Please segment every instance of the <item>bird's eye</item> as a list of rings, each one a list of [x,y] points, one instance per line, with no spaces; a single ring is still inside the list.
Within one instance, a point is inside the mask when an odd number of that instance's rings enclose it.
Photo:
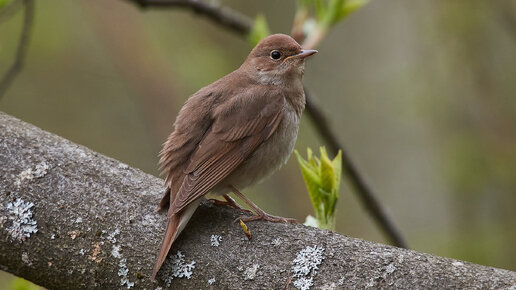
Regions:
[[[275,60],[276,60],[280,59],[281,55],[281,53],[279,51],[275,50],[274,49],[271,53],[270,57]]]

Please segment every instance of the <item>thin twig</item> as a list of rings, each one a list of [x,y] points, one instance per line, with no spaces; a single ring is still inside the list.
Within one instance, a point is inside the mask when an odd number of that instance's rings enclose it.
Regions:
[[[186,8],[213,21],[213,22],[241,35],[245,36],[252,30],[252,22],[245,16],[235,11],[228,8],[198,0],[128,0],[137,4],[143,8],[151,7],[168,8]]]
[[[336,133],[330,127],[323,112],[316,103],[314,103],[309,92],[305,88],[306,101],[306,111],[333,154],[336,154],[340,148],[342,151],[343,162],[344,168],[343,173],[348,177],[365,208],[371,213],[372,217],[388,238],[394,245],[399,247],[408,248],[407,244],[391,218],[387,214],[384,208],[379,200],[360,174],[341,143],[338,141]],[[129,0],[144,8],[153,7],[164,7],[173,8],[178,7],[190,9],[207,18],[241,35],[246,36],[251,30],[253,21],[236,11],[221,7],[217,5],[208,4],[199,0]]]
[[[23,0],[24,8],[24,14],[23,25],[21,33],[16,52],[15,59],[10,68],[6,72],[0,81],[0,101],[5,94],[5,93],[21,70],[26,56],[32,25],[34,13],[34,0]]]

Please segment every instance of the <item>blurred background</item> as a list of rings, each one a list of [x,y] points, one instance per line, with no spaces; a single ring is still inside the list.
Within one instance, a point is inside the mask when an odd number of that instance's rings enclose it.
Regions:
[[[319,53],[308,61],[304,81],[327,114],[333,127],[354,161],[414,250],[516,271],[516,1],[448,0],[433,1],[413,0],[373,0],[330,31],[318,49]],[[22,72],[0,101],[0,110],[149,173],[158,176],[157,155],[180,108],[189,95],[235,69],[243,62],[251,47],[246,40],[187,10],[177,9],[140,9],[130,2],[118,0],[60,1],[36,1],[34,24],[26,63]],[[270,213],[304,220],[313,210],[296,161],[293,157],[273,178],[245,191],[250,198]],[[337,231],[349,236],[386,243],[383,236],[343,179],[337,211]],[[253,18],[261,11],[267,19],[272,33],[289,33],[296,8],[296,1],[232,1],[220,2]],[[22,24],[22,12],[0,24],[0,75],[12,63]],[[304,156],[308,145],[316,150],[323,143],[308,118],[303,117],[296,147]],[[0,284],[9,283],[10,275],[0,272]]]

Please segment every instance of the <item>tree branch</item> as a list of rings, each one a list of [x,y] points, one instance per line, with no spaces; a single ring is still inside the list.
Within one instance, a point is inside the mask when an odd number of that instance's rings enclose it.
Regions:
[[[336,134],[327,121],[322,109],[314,102],[309,92],[305,87],[306,103],[306,112],[313,121],[316,128],[327,144],[331,153],[336,154],[339,149],[343,152],[342,158],[344,167],[343,174],[348,177],[356,193],[364,206],[371,214],[374,220],[390,241],[398,247],[409,248],[400,231],[387,213],[377,196],[367,184],[350,158],[342,143],[339,142]],[[161,7],[173,8],[178,7],[191,9],[199,14],[208,18],[214,22],[223,26],[241,35],[245,36],[251,31],[252,25],[252,21],[245,16],[236,11],[228,9],[223,9],[219,6],[208,4],[199,0],[127,0],[135,3],[144,8],[153,7],[163,8]]]
[[[245,16],[224,6],[224,8],[217,4],[213,4],[197,0],[127,0],[137,4],[142,8],[154,7],[161,8],[184,8],[189,9],[196,13],[205,17],[227,29],[240,35],[245,36],[252,30],[252,22]]]
[[[5,94],[5,93],[21,70],[24,62],[28,47],[28,43],[30,39],[30,33],[31,31],[34,13],[34,0],[23,0],[24,7],[24,16],[22,29],[16,52],[15,58],[11,66],[0,80],[0,101]]]
[[[166,223],[166,214],[158,214],[155,209],[163,188],[164,181],[0,112],[0,165],[0,203],[0,268],[50,289],[113,289],[132,285],[136,289],[155,289],[158,285],[149,278]],[[487,267],[351,238],[328,231],[297,225],[260,222],[247,223],[254,238],[248,240],[239,225],[232,221],[240,214],[235,210],[203,203],[171,250],[174,255],[179,250],[184,256],[184,262],[177,261],[176,265],[193,265],[191,279],[175,278],[171,283],[171,288],[186,289],[200,289],[213,287],[219,289],[282,289],[291,278],[290,288],[300,282],[298,277],[293,277],[293,266],[301,266],[320,261],[317,273],[311,272],[315,288],[400,288],[404,289],[425,288],[506,288],[516,285],[516,272]],[[299,255],[303,249],[316,246],[321,253],[316,260]],[[161,280],[172,277],[172,264],[168,260],[159,276]],[[167,286],[162,280],[159,285]]]

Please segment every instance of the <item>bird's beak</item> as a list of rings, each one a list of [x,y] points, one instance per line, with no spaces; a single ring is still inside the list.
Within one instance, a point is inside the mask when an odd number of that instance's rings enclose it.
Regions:
[[[296,58],[303,59],[312,55],[318,52],[317,50],[301,50],[301,52],[295,55],[287,57],[287,59],[293,58],[298,59]]]

